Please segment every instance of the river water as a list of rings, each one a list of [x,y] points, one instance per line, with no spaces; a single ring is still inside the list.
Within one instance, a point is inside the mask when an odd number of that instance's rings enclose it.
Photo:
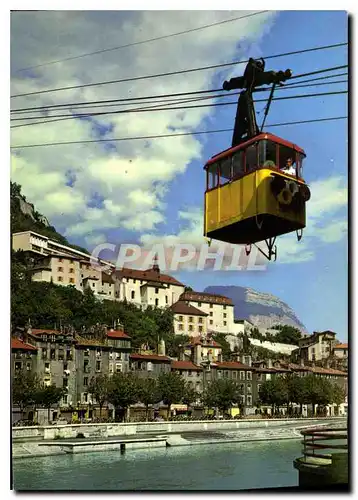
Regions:
[[[93,491],[104,490],[114,491],[169,490],[235,490],[294,486],[298,486],[298,473],[293,466],[293,460],[302,454],[300,440],[287,440],[250,443],[212,444],[127,451],[123,456],[117,451],[13,460],[13,481],[15,490],[24,491],[89,490]]]

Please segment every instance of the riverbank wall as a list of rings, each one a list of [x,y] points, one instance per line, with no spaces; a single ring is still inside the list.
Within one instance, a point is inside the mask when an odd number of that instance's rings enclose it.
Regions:
[[[189,446],[203,444],[215,444],[233,442],[248,442],[290,439],[301,439],[300,430],[308,427],[327,426],[346,426],[346,418],[337,417],[326,419],[282,419],[230,421],[165,422],[159,422],[116,424],[92,424],[28,428],[14,428],[12,446],[13,458],[28,458],[32,457],[117,450],[121,452],[137,448],[146,448],[172,446]]]
[[[332,417],[328,418],[274,419],[254,419],[211,421],[157,422],[147,422],[100,424],[80,424],[22,427],[13,427],[12,434],[13,441],[47,440],[76,438],[80,435],[85,438],[104,438],[111,437],[161,433],[172,433],[201,432],[209,431],[211,432],[246,429],[273,428],[275,427],[282,428],[288,425],[295,425],[300,426],[323,423],[346,422],[346,417]]]

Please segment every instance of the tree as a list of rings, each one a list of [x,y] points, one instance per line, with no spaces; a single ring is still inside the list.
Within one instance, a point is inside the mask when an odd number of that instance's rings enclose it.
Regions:
[[[219,332],[215,332],[212,336],[213,340],[220,344],[222,348],[222,353],[223,361],[230,361],[231,359],[231,350],[229,342],[226,339],[226,335],[223,333]]]
[[[300,377],[294,374],[295,375],[288,376],[286,380],[287,380],[288,390],[288,403],[295,403],[300,405],[300,414],[302,414],[302,408],[303,404],[307,401],[307,395],[304,377]]]
[[[12,382],[12,400],[14,404],[19,406],[23,418],[25,408],[36,403],[36,397],[40,388],[40,384],[39,379],[37,375],[27,371],[23,371],[17,374],[16,374]]]
[[[93,396],[98,403],[100,410],[100,418],[102,418],[102,409],[104,405],[108,400],[110,388],[110,380],[108,376],[104,374],[100,374],[91,379],[89,386],[89,391]]]
[[[186,404],[188,408],[190,408],[192,403],[193,403],[198,399],[198,395],[197,391],[193,388],[191,384],[185,382],[184,389],[182,400],[184,404]]]
[[[288,399],[288,391],[287,384],[283,377],[275,376],[274,378],[266,381],[262,384],[259,393],[259,397],[261,402],[265,404],[271,405],[273,414],[275,410],[275,407],[279,407],[286,403]]]
[[[321,406],[325,406],[332,402],[332,397],[333,387],[327,379],[310,374],[304,379],[305,383],[306,399],[308,404],[309,402],[312,406],[312,413],[315,414],[315,405]]]
[[[332,403],[337,405],[338,406],[343,403],[345,402],[346,395],[345,391],[342,387],[337,384],[332,384],[331,399]]]
[[[289,344],[298,345],[298,341],[302,338],[302,334],[300,330],[290,325],[276,325],[271,328],[278,331],[275,337],[274,342]]]
[[[185,386],[184,381],[178,373],[174,372],[169,372],[167,373],[161,373],[158,378],[158,382],[159,390],[161,397],[164,403],[168,406],[167,411],[167,419],[169,419],[171,405],[174,403],[180,402],[183,398]]]
[[[145,405],[146,411],[146,421],[148,421],[149,406],[161,402],[161,396],[157,379],[149,378],[138,379],[138,400]]]
[[[131,373],[115,373],[111,378],[110,382],[110,386],[108,396],[108,401],[113,404],[116,409],[121,408],[125,411],[125,415],[124,420],[127,421],[126,415],[128,411],[129,406],[137,402],[138,400],[138,387],[137,378]]]
[[[168,356],[175,358],[179,358],[179,356],[181,351],[181,347],[186,345],[189,344],[189,336],[187,335],[177,335],[173,334],[169,336],[168,337],[166,343],[166,351]]]
[[[203,394],[203,401],[206,406],[213,408],[217,407],[225,413],[231,408],[233,404],[240,403],[241,399],[241,394],[240,385],[233,380],[229,379],[219,379],[213,381],[209,383],[206,389]]]
[[[56,403],[57,405],[65,393],[64,389],[56,387],[56,385],[52,384],[54,385],[40,387],[36,394],[35,398],[38,405],[43,407],[48,410],[48,421],[50,421],[50,410]]]

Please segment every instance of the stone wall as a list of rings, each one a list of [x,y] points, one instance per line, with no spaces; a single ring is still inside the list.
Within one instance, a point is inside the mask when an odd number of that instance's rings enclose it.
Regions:
[[[41,427],[16,427],[12,429],[12,436],[14,440],[38,439],[51,440],[65,438],[76,438],[77,434],[82,434],[86,438],[102,438],[114,436],[126,436],[162,433],[178,433],[208,431],[220,431],[244,429],[256,429],[284,427],[288,425],[300,427],[325,423],[346,423],[346,418],[338,417],[334,417],[329,419],[319,419],[315,418],[299,419],[255,419],[216,421],[161,422],[114,423],[112,424],[83,424],[57,425]]]

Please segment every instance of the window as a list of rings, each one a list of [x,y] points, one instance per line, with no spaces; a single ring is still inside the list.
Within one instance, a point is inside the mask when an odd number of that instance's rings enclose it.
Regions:
[[[261,388],[261,384],[258,384],[257,387],[257,391],[259,395]]]
[[[68,404],[68,396],[66,395],[65,394],[62,398],[63,404]]]
[[[120,363],[116,363],[116,373],[118,373],[122,372],[122,364]]]
[[[247,393],[251,394],[251,390],[252,390],[251,384],[247,384],[246,387]]]
[[[61,263],[64,261],[62,260],[64,259],[60,258],[59,257],[58,262],[62,262]]]
[[[247,395],[246,398],[247,405],[250,406],[252,405],[252,397],[251,395]]]
[[[210,304],[210,308],[213,308],[213,304]]]
[[[89,368],[89,362],[90,361],[86,360],[84,362],[84,373],[89,373],[90,369]]]
[[[218,372],[218,378],[221,378],[222,376],[222,372],[220,369]]]
[[[31,370],[31,363],[27,362],[26,365],[26,370],[29,371]]]
[[[167,305],[168,303],[168,296],[165,296],[165,299]]]
[[[240,380],[245,380],[245,372],[244,371],[240,371]]]
[[[226,310],[227,306],[225,305],[224,304],[223,309]]]
[[[213,320],[212,320],[209,321],[211,326],[213,324]]]
[[[95,283],[92,283],[92,287],[95,287]]]
[[[50,371],[50,363],[45,363],[45,372],[49,373]]]
[[[200,325],[199,325],[198,329],[199,327],[199,332],[203,332],[203,327],[204,326]]]
[[[69,279],[70,284],[71,283],[75,283],[75,279],[71,277]]]
[[[63,368],[65,370],[69,369],[68,368],[68,363],[64,363]]]
[[[68,360],[72,360],[72,353],[70,349],[69,348],[66,352],[66,359]]]
[[[249,371],[247,373],[246,379],[247,377],[247,380],[252,380],[252,373],[253,372]]]
[[[89,394],[85,393],[83,395],[84,402],[88,402],[88,395]]]
[[[113,363],[109,363],[109,372],[112,373],[113,373]]]
[[[238,151],[233,155],[232,168],[232,177],[233,179],[238,178],[244,175],[245,171],[243,153],[242,151]]]
[[[189,325],[189,331],[193,331],[193,325]]]
[[[249,356],[245,356],[244,359],[245,364],[250,365],[251,363],[251,357]]]
[[[86,386],[88,386],[88,377],[84,377],[83,381],[83,385]]]
[[[188,376],[192,376],[192,370],[189,370],[188,372]]]
[[[88,357],[89,355],[89,349],[86,349],[84,352],[84,356]]]
[[[97,372],[101,371],[101,361],[96,361],[96,370]]]
[[[191,316],[189,316],[189,321],[190,323],[193,322],[193,317]]]
[[[63,267],[58,267],[58,272],[63,272]]]
[[[56,360],[56,353],[55,349],[51,349],[50,354],[50,359],[54,360],[55,358]]]
[[[226,369],[223,373],[224,374],[224,378],[229,378],[229,373]]]
[[[225,158],[219,162],[219,181],[220,185],[222,185],[228,182],[231,178],[231,174],[232,156]]]
[[[183,321],[183,317],[181,314],[179,317],[179,321],[182,322]]]
[[[227,316],[227,314],[225,313],[223,313],[223,317],[226,318]]]
[[[64,350],[62,349],[61,348],[58,352],[58,358],[59,360],[63,360],[64,358]]]
[[[211,317],[213,316],[213,312],[211,310],[210,313],[209,313]]]
[[[57,279],[58,282],[62,282],[63,281],[63,277],[59,276]]]
[[[183,329],[183,324],[178,324],[178,328],[181,332]]]
[[[246,169],[246,173],[248,173],[254,171],[257,167],[257,149],[256,145],[251,145],[246,149],[245,153],[246,163],[245,162]]]
[[[198,320],[199,324],[202,324],[203,322],[203,318],[199,317]]]
[[[97,357],[101,357],[102,352],[100,348],[96,348],[96,355]]]
[[[207,190],[212,189],[217,187],[218,185],[219,180],[218,171],[218,165],[219,164],[215,163],[210,165],[207,169]]]
[[[157,297],[155,300],[155,306],[158,306],[159,304],[159,300]]]
[[[69,273],[73,274],[74,272],[74,268],[70,267],[72,268],[69,268]]]
[[[155,294],[158,294],[159,293],[159,289],[157,288],[155,288]]]
[[[201,305],[201,302],[198,302],[198,307],[201,307],[202,303]]]
[[[226,326],[227,326],[227,322],[225,321],[223,321],[223,325]]]
[[[68,389],[68,380],[67,378],[63,378],[63,389]]]
[[[46,359],[47,357],[47,350],[46,348],[42,348],[42,359]]]

